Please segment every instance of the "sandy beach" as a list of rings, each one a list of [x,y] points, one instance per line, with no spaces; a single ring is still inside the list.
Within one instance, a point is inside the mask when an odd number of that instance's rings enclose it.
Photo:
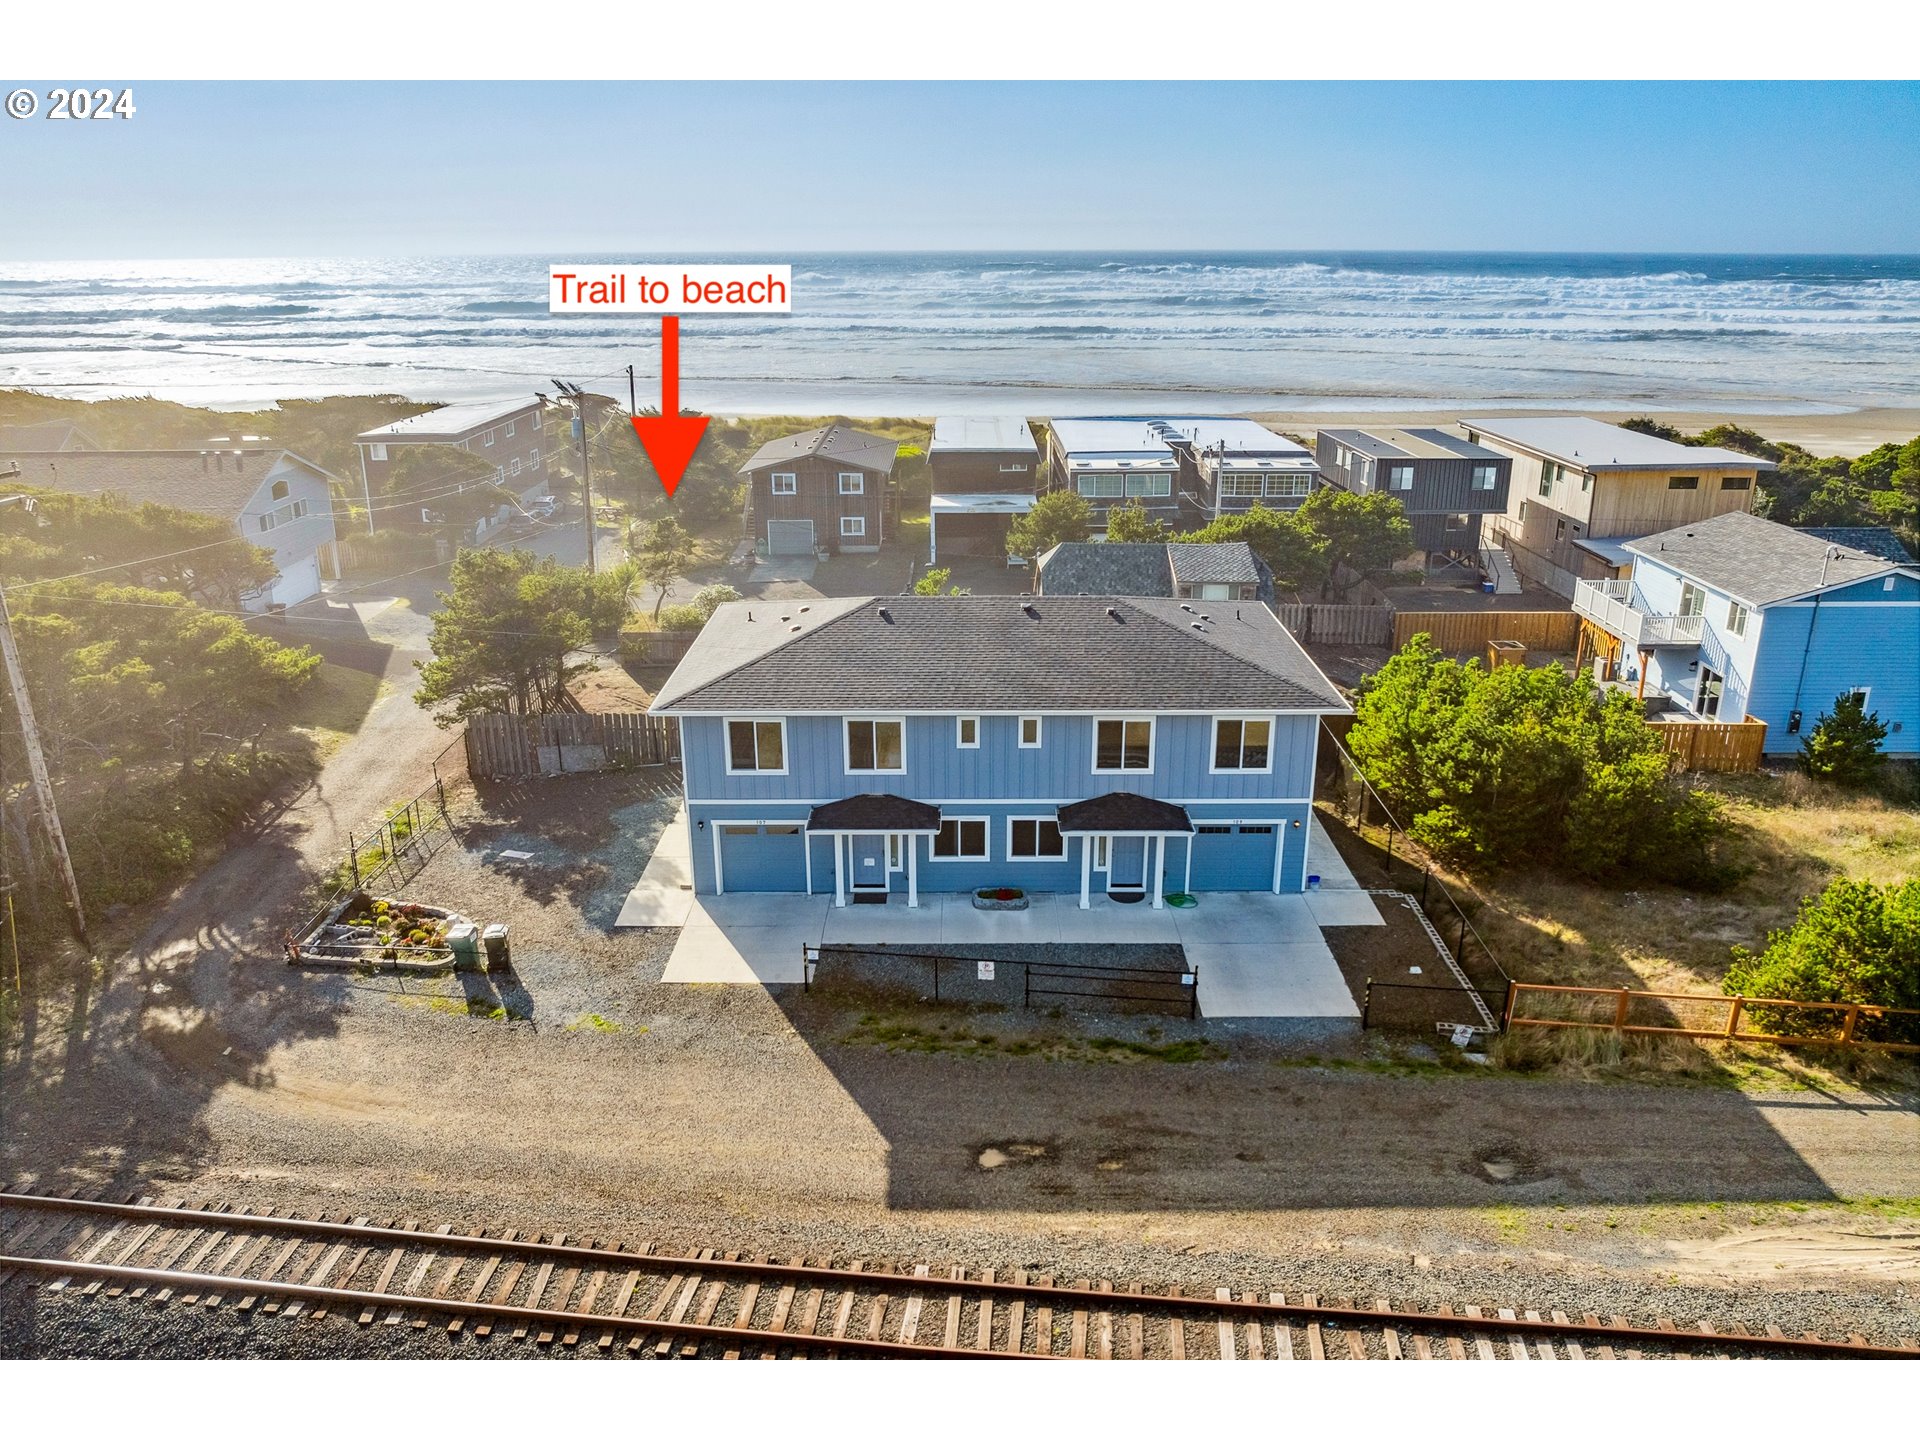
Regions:
[[[1920,405],[1912,408],[1869,408],[1830,414],[1801,413],[1777,415],[1700,411],[1673,411],[1645,408],[1634,410],[1569,410],[1561,413],[1579,414],[1614,423],[1639,415],[1650,415],[1691,434],[1723,422],[1737,423],[1775,441],[1792,441],[1819,455],[1857,456],[1886,443],[1904,443],[1920,435]],[[1445,426],[1469,415],[1491,418],[1548,414],[1538,407],[1523,409],[1480,407],[1437,411],[1260,412],[1252,417],[1276,429],[1295,434],[1336,427]]]

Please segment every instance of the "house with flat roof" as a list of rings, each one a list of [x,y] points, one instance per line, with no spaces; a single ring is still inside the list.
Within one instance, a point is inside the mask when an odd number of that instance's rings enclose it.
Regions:
[[[1482,517],[1506,511],[1513,462],[1511,457],[1436,428],[1323,428],[1316,435],[1316,457],[1321,471],[1332,484],[1358,494],[1385,493],[1400,501],[1413,530],[1416,562],[1429,573],[1476,572],[1489,568],[1482,563]],[[1504,593],[1518,591],[1515,583]]]
[[[281,446],[211,446],[207,448],[156,450],[62,450],[55,452],[20,452],[10,457],[19,467],[18,485],[80,494],[112,495],[132,505],[151,502],[228,521],[240,537],[271,552],[279,573],[272,585],[241,600],[249,610],[296,604],[320,594],[323,572],[335,577],[333,475]]]
[[[356,438],[369,530],[439,524],[437,504],[445,499],[444,487],[415,488],[411,493],[389,493],[393,466],[405,448],[432,446],[469,452],[493,467],[492,482],[512,492],[519,504],[504,503],[476,525],[478,539],[523,515],[523,507],[550,492],[552,476],[544,453],[543,406],[536,397],[516,400],[488,401],[447,405],[364,432]]]
[[[767,441],[738,472],[748,480],[745,525],[761,555],[792,556],[875,552],[884,538],[889,486],[898,449],[897,443],[838,423]]]
[[[1036,497],[1039,474],[1039,451],[1027,420],[1014,416],[937,417],[927,454],[931,477],[929,563],[965,556],[1005,556],[1008,530],[1016,517],[1030,510]]]
[[[1593,655],[1648,703],[1654,719],[1727,723],[1756,719],[1767,725],[1763,754],[1788,754],[1798,749],[1804,732],[1841,696],[1864,691],[1867,709],[1888,725],[1887,754],[1920,756],[1920,563],[1894,560],[1738,511],[1627,541],[1632,567],[1623,578],[1576,581],[1572,607],[1582,618],[1580,659]]]
[[[1486,534],[1504,548],[1521,577],[1569,597],[1576,580],[1608,578],[1618,569],[1581,542],[1605,540],[1626,541],[1728,512],[1751,512],[1757,475],[1775,468],[1770,462],[1723,448],[1687,446],[1581,416],[1459,420],[1468,442],[1508,456],[1513,466],[1505,514],[1486,519]]]
[[[679,722],[694,892],[785,891],[917,908],[923,891],[962,892],[993,885],[1076,896],[1083,909],[1095,893],[1161,908],[1167,892],[1303,892],[1320,717],[1350,712],[1337,690],[1265,606],[1219,607],[1206,620],[1178,600],[1140,597],[909,596],[733,603],[720,607],[656,697],[651,711]]]
[[[1171,416],[1167,417],[1065,417],[1048,422],[1047,482],[1050,489],[1075,491],[1090,503],[1095,530],[1104,532],[1110,508],[1138,501],[1150,515],[1183,530],[1202,526],[1223,514],[1250,509],[1256,502],[1277,509],[1296,509],[1320,482],[1319,469],[1307,448],[1253,421],[1238,417]]]
[[[1188,600],[1264,602],[1274,599],[1273,574],[1245,542],[1207,543],[1166,543],[1075,542],[1058,545],[1037,558],[1036,592],[1045,595],[1135,595]]]

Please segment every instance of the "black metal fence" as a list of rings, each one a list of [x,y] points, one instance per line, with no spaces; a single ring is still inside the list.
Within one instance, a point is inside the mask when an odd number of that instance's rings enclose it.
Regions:
[[[411,799],[388,810],[381,819],[365,831],[349,831],[347,853],[323,883],[324,894],[310,919],[292,935],[297,940],[312,931],[348,893],[402,885],[419,873],[452,829],[446,803],[444,782],[437,775],[432,785]]]
[[[835,980],[854,980],[865,985],[913,992],[917,998],[939,1001],[1033,1006],[1099,1004],[1197,1017],[1197,969],[1110,965],[1078,965],[1004,958],[1004,953],[987,957],[827,944],[803,946],[803,983],[806,989],[826,988]],[[827,979],[819,979],[823,960],[829,963]]]
[[[1362,772],[1343,742],[1323,724],[1315,798],[1325,806],[1321,812],[1337,820],[1360,842],[1342,853],[1361,857],[1352,865],[1356,879],[1364,886],[1395,890],[1410,896],[1467,982],[1460,992],[1463,1003],[1475,1013],[1474,1024],[1484,1028],[1487,1023],[1466,993],[1479,992],[1497,1028],[1511,979],[1421,847],[1415,844]],[[1395,1008],[1383,1005],[1383,1014]]]

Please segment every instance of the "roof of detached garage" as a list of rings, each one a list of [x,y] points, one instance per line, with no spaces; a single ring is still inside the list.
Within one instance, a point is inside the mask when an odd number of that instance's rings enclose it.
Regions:
[[[1039,712],[1285,710],[1346,713],[1347,703],[1268,608],[1256,602],[1191,602],[1143,597],[900,596],[791,603],[741,600],[720,607],[654,700],[653,713]]]

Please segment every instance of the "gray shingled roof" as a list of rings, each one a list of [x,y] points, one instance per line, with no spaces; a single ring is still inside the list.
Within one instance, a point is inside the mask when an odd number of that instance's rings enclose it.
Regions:
[[[1169,597],[1175,592],[1167,545],[1154,543],[1117,543],[1069,542],[1060,544],[1038,557],[1037,566],[1040,591],[1047,595],[1131,595]]]
[[[814,807],[807,822],[807,830],[819,833],[842,831],[902,831],[924,833],[939,831],[942,814],[937,806],[885,793],[865,793]]]
[[[1188,813],[1183,807],[1131,792],[1117,791],[1059,807],[1055,816],[1062,834],[1113,833],[1191,833],[1193,827]]]
[[[264,480],[284,458],[306,467],[307,463],[282,448],[243,451],[153,450],[66,451],[14,457],[21,472],[15,484],[79,494],[115,494],[132,504],[151,502],[234,521]]]
[[[1913,563],[1916,557],[1907,548],[1894,530],[1883,526],[1811,526],[1802,528],[1807,534],[1904,565]]]
[[[654,700],[654,713],[716,712],[835,713],[862,711],[1082,712],[1096,710],[1346,710],[1344,700],[1268,608],[1255,602],[1208,602],[1211,622],[1196,630],[1198,602],[1188,608],[1171,599],[1042,596],[1027,600],[997,596],[933,597],[910,596],[814,603],[808,614],[758,601],[722,605]]]
[[[1627,549],[1756,607],[1877,576],[1896,567],[1894,562],[1743,512],[1733,512],[1628,542]]]
[[[807,457],[819,456],[881,473],[891,473],[898,449],[897,443],[844,425],[835,424],[768,441],[739,469],[742,474]]]
[[[1195,543],[1174,542],[1165,547],[1176,584],[1258,584],[1261,579],[1260,566],[1247,542]]]
[[[97,450],[100,446],[80,427],[68,421],[46,421],[19,425],[0,425],[0,459],[9,458],[18,453],[50,451]]]

